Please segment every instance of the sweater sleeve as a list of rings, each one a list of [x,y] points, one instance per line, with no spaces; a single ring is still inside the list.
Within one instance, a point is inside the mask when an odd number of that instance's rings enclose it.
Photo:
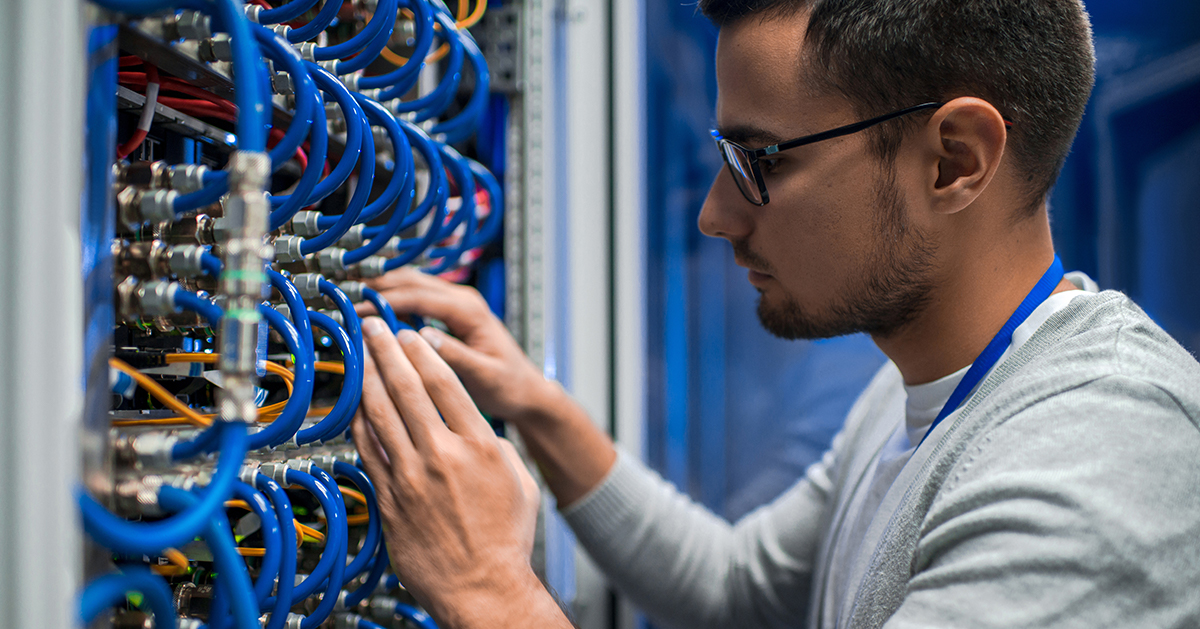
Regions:
[[[1174,398],[1152,382],[1121,376],[1108,376],[1020,411],[972,444],[945,483],[925,520],[906,597],[886,625],[887,629],[1029,627],[1200,627],[1200,492],[1200,431]]]
[[[775,500],[732,525],[698,505],[632,457],[622,452],[608,477],[599,487],[563,512],[581,544],[617,586],[657,622],[667,626],[699,629],[725,627],[754,628],[800,627],[806,613],[812,571],[818,547],[820,520],[830,489],[829,473],[836,458],[832,451],[808,470],[806,477]]]

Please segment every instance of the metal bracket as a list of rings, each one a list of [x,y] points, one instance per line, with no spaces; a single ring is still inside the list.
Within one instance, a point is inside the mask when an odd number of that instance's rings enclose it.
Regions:
[[[521,6],[516,4],[488,10],[483,19],[473,32],[489,67],[491,91],[512,94],[523,91],[523,78],[520,71],[521,63]]]

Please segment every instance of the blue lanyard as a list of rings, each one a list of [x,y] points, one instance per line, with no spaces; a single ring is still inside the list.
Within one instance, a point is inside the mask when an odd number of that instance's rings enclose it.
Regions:
[[[1040,305],[1051,296],[1064,277],[1064,273],[1061,260],[1056,254],[1053,263],[1012,315],[975,361],[955,389],[922,439],[921,444],[943,419],[958,409],[975,387],[992,368],[1010,345],[1013,333],[1030,315]]]

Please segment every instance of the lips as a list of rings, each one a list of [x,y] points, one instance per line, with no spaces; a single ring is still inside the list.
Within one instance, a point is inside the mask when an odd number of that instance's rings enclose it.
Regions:
[[[748,270],[748,279],[751,284],[755,286],[760,286],[773,278],[773,276],[752,270]]]

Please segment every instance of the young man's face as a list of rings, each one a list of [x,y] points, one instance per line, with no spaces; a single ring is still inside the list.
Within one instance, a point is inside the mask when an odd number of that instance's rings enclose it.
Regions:
[[[730,240],[738,264],[749,269],[749,281],[761,292],[758,313],[764,327],[777,336],[788,338],[823,338],[862,331],[886,336],[913,318],[929,299],[936,248],[924,229],[913,220],[909,202],[920,193],[918,173],[905,171],[902,156],[895,167],[881,163],[869,147],[869,135],[860,133],[778,153],[760,163],[771,202],[761,208],[746,201],[726,168],[718,172],[700,216],[699,227],[705,234]],[[846,99],[817,93],[803,81],[803,43],[806,15],[761,21],[754,15],[722,29],[717,50],[718,126],[725,138],[754,149],[859,121]]]

